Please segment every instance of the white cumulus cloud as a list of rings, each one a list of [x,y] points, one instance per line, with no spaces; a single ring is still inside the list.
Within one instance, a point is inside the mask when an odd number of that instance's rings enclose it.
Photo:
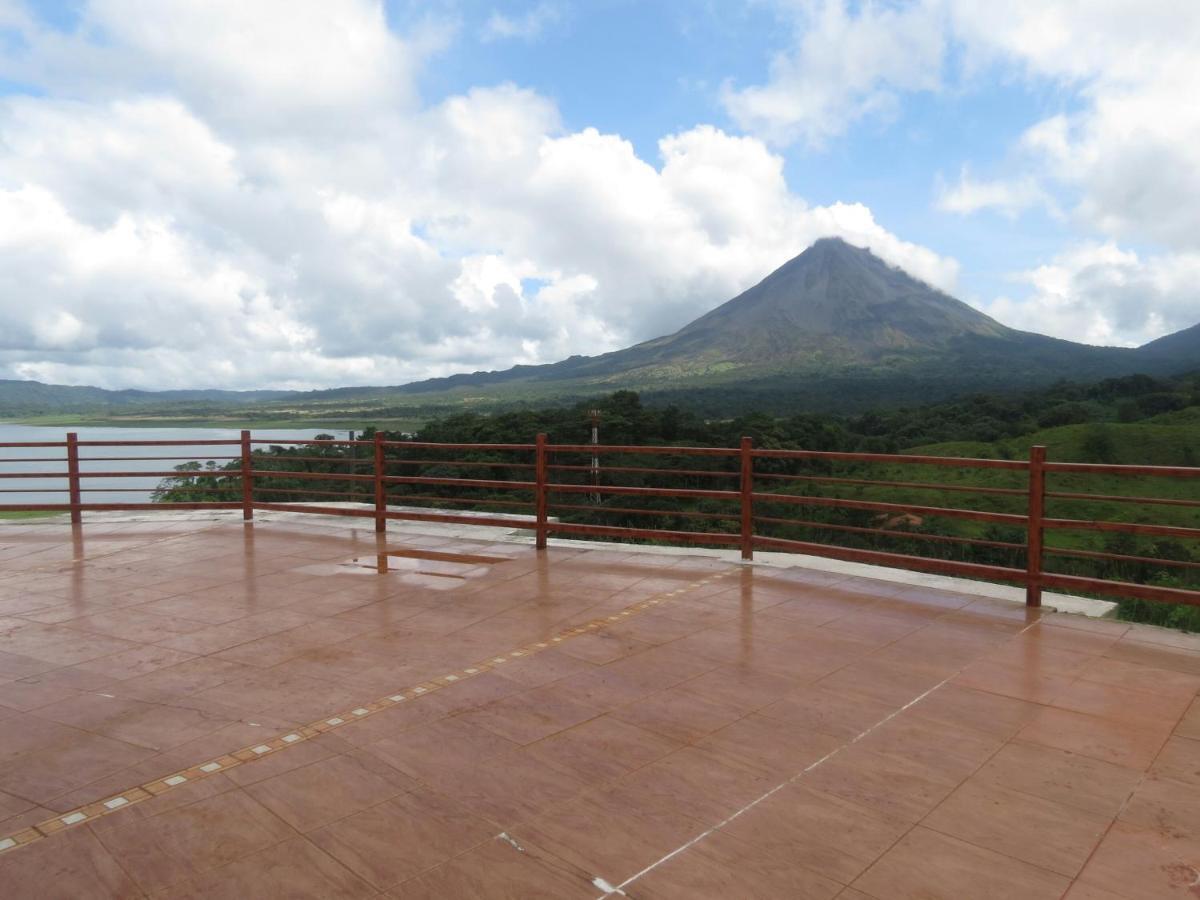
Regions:
[[[0,97],[0,375],[109,386],[311,387],[386,383],[602,352],[673,330],[750,285],[821,236],[838,233],[948,291],[955,285],[956,263],[890,233],[859,203],[810,206],[787,187],[781,158],[759,140],[702,125],[661,138],[656,159],[642,159],[625,137],[588,128],[567,131],[552,100],[510,84],[479,87],[432,104],[421,102],[414,80],[446,30],[431,22],[423,33],[398,35],[388,29],[381,3],[365,1],[93,0],[82,7],[78,29],[66,34],[14,13],[0,21],[21,35],[0,74],[40,90]]]

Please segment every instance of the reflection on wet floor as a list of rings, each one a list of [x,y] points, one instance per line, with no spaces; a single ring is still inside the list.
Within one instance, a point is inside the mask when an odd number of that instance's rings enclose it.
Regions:
[[[598,897],[604,884],[644,898],[1101,897],[1111,900],[1186,896],[1199,870],[1200,638],[1140,626],[1068,617],[957,592],[794,568],[741,567],[713,557],[633,553],[617,546],[531,548],[444,535],[386,535],[315,520],[299,523],[94,523],[81,532],[43,523],[0,530],[0,896]]]

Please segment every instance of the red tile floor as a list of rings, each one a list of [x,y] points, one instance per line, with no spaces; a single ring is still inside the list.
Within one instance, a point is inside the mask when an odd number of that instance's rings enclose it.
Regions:
[[[0,848],[0,897],[787,898],[1059,898],[1105,900],[1198,896],[1200,878],[1200,641],[1174,632],[1026,610],[997,600],[796,568],[740,567],[710,556],[631,553],[616,547],[531,549],[521,544],[392,532],[381,545],[372,532],[313,517],[270,522],[174,521],[4,525],[0,530]]]

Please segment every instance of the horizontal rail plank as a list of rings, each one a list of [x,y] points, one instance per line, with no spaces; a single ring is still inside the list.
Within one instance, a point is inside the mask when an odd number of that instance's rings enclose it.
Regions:
[[[1026,583],[1026,570],[982,564],[915,556],[882,551],[864,550],[796,540],[754,536],[754,548],[774,549],[836,559],[844,561],[993,581]]]
[[[1043,520],[1044,528],[1049,529],[1115,532],[1133,534],[1200,539],[1200,529],[1178,526],[1169,526],[1139,523],[1131,523],[1108,521],[1098,521],[1056,518],[1047,518]]]
[[[147,455],[145,456],[112,456],[80,457],[79,462],[122,461],[175,460],[196,461],[226,461],[240,459],[240,456],[174,455]]]
[[[1070,548],[1044,547],[1044,553],[1050,555],[1106,561],[1132,562],[1160,566],[1175,567],[1200,568],[1200,562],[1123,554],[1109,553],[1098,551],[1090,551]]]
[[[1048,473],[1114,474],[1123,475],[1190,478],[1200,477],[1200,467],[1153,466],[1143,465],[1109,464],[1061,462],[1047,462],[1044,467]]]
[[[535,482],[482,479],[448,478],[427,476],[385,476],[381,479],[386,484],[412,484],[457,487],[491,488],[506,490],[532,490],[536,487]]]
[[[1123,597],[1196,606],[1200,606],[1200,591],[1145,585],[1054,573],[1043,573],[1040,580],[1043,586]]]
[[[240,445],[240,439],[173,439],[151,440],[81,440],[77,442],[77,447],[126,447],[137,446],[154,447],[177,446],[235,446]]]
[[[374,507],[333,507],[314,504],[286,503],[267,501],[253,501],[254,510],[305,513],[346,517],[360,517],[367,518],[375,516]],[[242,503],[237,503],[237,508],[242,508]]]
[[[260,445],[283,446],[287,445],[296,446],[355,446],[374,447],[374,441],[339,439],[324,440],[275,438],[264,439],[252,438],[250,443],[254,445]],[[235,440],[229,443],[240,444],[240,440]]]
[[[391,457],[385,459],[385,465],[439,465],[468,468],[487,468],[524,469],[536,469],[535,463],[519,463],[503,461],[470,461],[448,460],[411,459]]]
[[[883,454],[854,452],[756,449],[751,451],[753,458],[774,459],[824,459],[834,461],[846,461],[891,464],[912,464],[967,468],[985,468],[1021,471],[1028,469],[1028,461],[951,457],[904,454]]]
[[[1070,492],[1048,491],[1044,494],[1047,498],[1079,500],[1097,502],[1127,502],[1135,504],[1178,506],[1192,508],[1200,508],[1200,500],[1165,498],[1153,498],[1122,495],[1107,495],[1091,494],[1083,492]]]
[[[737,457],[741,450],[730,448],[696,447],[677,447],[621,445],[563,444],[548,444],[546,448],[547,452],[562,453],[605,454],[642,454],[667,455]]]
[[[410,441],[383,441],[384,448],[396,448],[400,449],[409,448],[441,450],[480,450],[535,451],[536,444],[506,443],[489,444],[485,443],[445,443]]]
[[[922,482],[893,481],[782,474],[755,472],[754,479],[786,480],[817,483],[840,484],[875,487],[889,487],[941,491],[976,493],[1025,497],[1028,493],[1027,488],[1006,488],[928,483]]]
[[[629,487],[624,486],[550,483],[545,486],[549,493],[577,493],[664,497],[723,500],[721,501],[740,501],[739,491],[675,488]]]
[[[469,516],[457,513],[419,513],[407,511],[389,511],[385,515],[389,520],[416,521],[438,523],[494,526],[516,529],[532,529],[536,526],[533,515],[523,518],[505,518],[484,515],[476,516]]]
[[[655,529],[643,529],[615,526],[593,525],[574,523],[552,522],[547,524],[547,530],[557,533],[636,538],[673,541],[685,543],[736,545],[740,543],[740,536],[736,534],[699,532],[686,532]]]
[[[727,477],[740,478],[740,471],[700,470],[643,467],[611,466],[604,466],[597,469],[589,465],[572,465],[550,464],[546,468],[550,470],[567,471],[594,472],[606,475],[612,473],[657,474],[678,476],[717,477]]]
[[[825,529],[849,533],[855,533],[940,542],[960,543],[966,545],[1009,549],[1025,551],[1027,547],[1022,543],[995,541],[949,535],[943,535],[846,525],[807,520],[798,520],[759,516],[753,516],[756,522],[802,527],[816,529]]]
[[[936,507],[878,501],[867,501],[838,498],[755,492],[753,498],[755,503],[775,503],[855,509],[903,514],[917,514],[1007,524],[1018,527],[1027,523],[1027,515]]]
[[[722,521],[740,521],[740,515],[736,514],[707,513],[695,511],[628,508],[622,507],[612,507],[582,504],[571,504],[549,503],[548,508],[554,510],[565,510],[586,511],[596,513],[615,513],[688,517]]]
[[[333,480],[340,481],[373,482],[375,476],[367,474],[311,472],[288,470],[265,470],[255,469],[251,471],[252,478],[297,478],[303,480]],[[240,476],[240,471],[234,470],[222,474],[234,477]],[[188,475],[195,474],[189,472],[181,474]]]

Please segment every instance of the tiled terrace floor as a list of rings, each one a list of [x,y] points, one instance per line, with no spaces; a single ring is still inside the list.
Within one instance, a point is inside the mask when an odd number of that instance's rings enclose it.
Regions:
[[[0,835],[21,842],[0,855],[0,897],[194,897],[597,898],[616,888],[633,898],[992,898],[1106,900],[1196,896],[1200,862],[1200,644],[1186,635],[1051,614],[1039,618],[1005,602],[799,569],[740,568],[711,558],[555,548],[539,556],[522,545],[391,533],[386,548],[404,552],[378,573],[375,535],[315,518],[300,522],[87,524],[81,535],[47,524],[0,527]]]

